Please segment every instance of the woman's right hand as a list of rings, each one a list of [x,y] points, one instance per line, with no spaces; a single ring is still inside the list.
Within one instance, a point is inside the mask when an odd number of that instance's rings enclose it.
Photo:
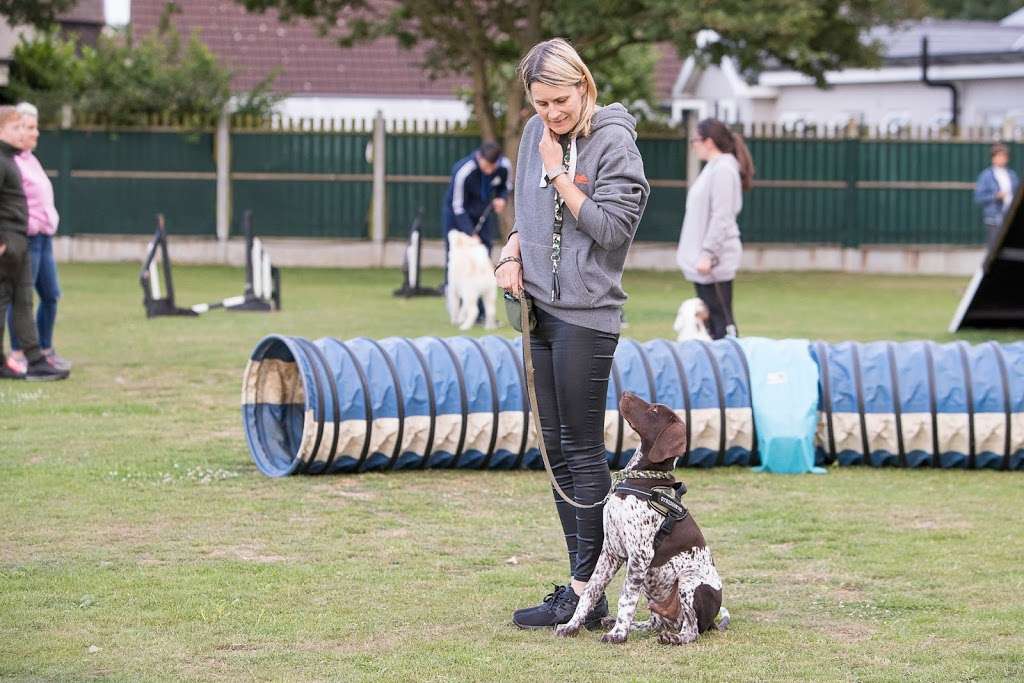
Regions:
[[[518,298],[522,297],[523,287],[523,273],[521,263],[517,261],[506,261],[495,272],[497,284],[500,288],[510,292]],[[521,259],[521,255],[518,234],[513,234],[500,253],[499,261],[508,258]]]

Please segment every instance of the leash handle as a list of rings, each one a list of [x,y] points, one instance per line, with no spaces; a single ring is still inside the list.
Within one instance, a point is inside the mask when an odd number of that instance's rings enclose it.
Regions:
[[[574,507],[582,509],[589,509],[598,507],[604,504],[611,495],[611,490],[601,501],[591,504],[580,504],[567,495],[557,482],[551,466],[544,441],[539,412],[535,387],[534,368],[530,343],[529,309],[524,293],[521,308],[522,341],[527,388],[534,425],[539,443],[539,448],[545,468],[555,491],[564,501]]]

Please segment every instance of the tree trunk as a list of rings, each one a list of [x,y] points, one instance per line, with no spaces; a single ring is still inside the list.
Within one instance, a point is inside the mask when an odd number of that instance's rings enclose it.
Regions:
[[[471,66],[474,89],[473,95],[474,109],[480,128],[481,138],[485,141],[497,141],[497,123],[490,98],[489,85],[487,77],[486,66],[481,59],[477,58],[472,60]]]
[[[504,89],[506,109],[502,141],[503,151],[510,161],[510,182],[514,182],[518,157],[518,153],[522,132],[526,119],[523,114],[525,102],[521,84],[517,78],[512,78],[504,82]],[[510,231],[514,223],[515,212],[513,200],[509,205],[502,217],[502,224],[505,234]],[[512,200],[516,189],[513,185],[513,191]]]

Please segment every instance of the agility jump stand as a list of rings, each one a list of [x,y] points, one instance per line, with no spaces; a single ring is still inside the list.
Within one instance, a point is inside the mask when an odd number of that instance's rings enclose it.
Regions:
[[[148,318],[160,316],[198,316],[197,311],[177,307],[174,298],[174,289],[163,214],[157,214],[157,227],[153,239],[148,245],[146,258],[143,263],[139,277],[144,296],[143,302]],[[161,271],[163,276],[163,291],[161,291]]]
[[[244,226],[246,241],[246,282],[243,294],[210,303],[196,304],[187,309],[177,307],[174,300],[172,269],[163,214],[157,214],[157,229],[140,273],[140,281],[144,294],[144,302],[147,318],[168,315],[195,316],[220,307],[229,311],[262,311],[281,310],[281,281],[279,269],[274,267],[261,241],[253,236],[250,211],[245,211]],[[164,291],[160,291],[160,271],[163,271]]]
[[[418,210],[410,230],[409,242],[406,247],[403,263],[403,283],[401,287],[393,292],[393,296],[406,298],[418,296],[440,296],[441,292],[437,288],[427,287],[421,287],[420,282],[422,245],[421,240],[421,222],[423,211],[422,207]]]
[[[246,246],[246,280],[244,292],[241,296],[230,297],[220,301],[192,306],[192,310],[200,314],[214,309],[221,308],[230,311],[255,311],[264,312],[281,309],[281,281],[279,269],[273,266],[270,257],[259,238],[254,237],[252,225],[252,211],[246,210],[243,218]]]

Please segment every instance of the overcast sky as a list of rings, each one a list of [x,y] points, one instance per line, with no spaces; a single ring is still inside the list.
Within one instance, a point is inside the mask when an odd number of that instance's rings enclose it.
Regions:
[[[128,23],[130,11],[130,0],[104,0],[105,8],[106,22],[111,25],[124,25]]]

